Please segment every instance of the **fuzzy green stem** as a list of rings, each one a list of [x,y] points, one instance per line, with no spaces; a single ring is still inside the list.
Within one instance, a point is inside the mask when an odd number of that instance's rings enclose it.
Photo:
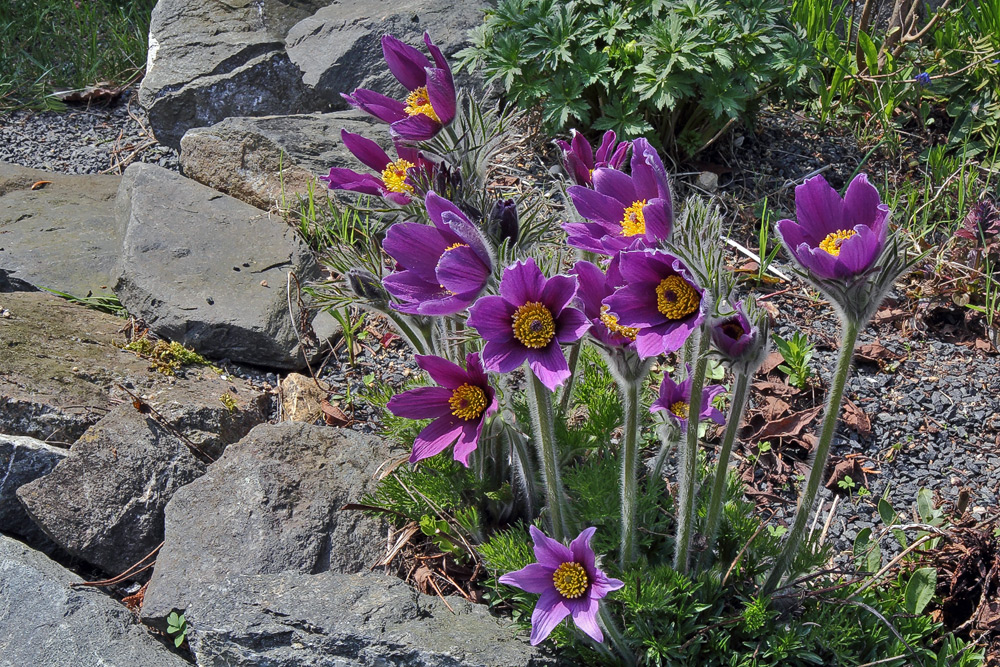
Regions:
[[[694,530],[695,511],[697,486],[698,430],[702,395],[708,360],[707,354],[710,338],[705,331],[701,331],[698,345],[693,374],[688,418],[686,443],[683,450],[680,465],[679,493],[677,519],[678,524],[674,563],[674,569],[683,575],[688,572],[690,547]]]
[[[736,372],[735,384],[725,430],[719,454],[708,511],[705,533],[707,540],[707,547],[702,556],[702,566],[706,565],[711,556],[724,505],[724,497],[728,479],[730,459],[736,435],[746,407],[750,377],[753,373],[743,369]]]
[[[622,448],[621,483],[621,541],[619,558],[621,567],[625,568],[633,562],[635,558],[637,516],[638,455],[639,413],[639,396],[641,380],[623,383],[622,389],[624,401],[624,418]]]
[[[670,449],[678,444],[679,432],[675,425],[665,424],[660,427],[661,446],[653,464],[650,478],[654,480],[660,480],[662,477],[662,470]]]
[[[565,415],[568,409],[569,403],[571,399],[579,357],[583,343],[583,338],[572,344],[568,359],[568,366],[570,371],[570,375],[563,389],[560,404],[560,414]]]
[[[432,351],[432,346],[429,333],[421,328],[412,326],[408,317],[390,308],[383,310],[378,308],[377,312],[383,314],[391,320],[404,340],[416,353],[426,355]]]
[[[552,404],[552,394],[541,382],[530,369],[525,369],[528,377],[529,398],[532,414],[535,443],[541,462],[550,521],[551,537],[562,542],[568,534],[565,512],[565,496],[561,482],[559,458],[555,438]]]
[[[606,603],[601,603],[599,607],[599,622],[622,662],[621,664],[632,667],[638,664],[635,656],[629,647],[625,638],[611,614]]]
[[[845,317],[842,326],[842,343],[837,365],[828,399],[820,436],[811,470],[801,493],[794,521],[782,550],[777,559],[763,586],[762,592],[767,596],[776,589],[792,564],[802,541],[823,475],[840,413],[842,398],[860,326],[857,322]]]

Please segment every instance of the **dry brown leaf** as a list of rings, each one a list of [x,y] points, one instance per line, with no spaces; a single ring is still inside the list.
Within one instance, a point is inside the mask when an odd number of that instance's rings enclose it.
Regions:
[[[849,399],[845,398],[841,416],[843,422],[860,436],[866,438],[870,436],[872,432],[870,420],[866,413]]]
[[[863,469],[859,459],[854,458],[840,461],[835,465],[826,483],[826,488],[835,491],[842,491],[840,483],[850,477],[855,489],[859,488],[863,486],[867,486],[867,480]]]
[[[803,432],[822,410],[822,405],[816,407],[791,414],[783,418],[769,422],[756,434],[756,439],[761,440],[790,437],[799,439]]]
[[[324,399],[321,403],[321,407],[326,425],[342,427],[350,423],[350,418],[338,407],[331,404],[328,400]]]
[[[760,367],[759,373],[766,376],[785,361],[782,356],[778,351],[772,351],[766,358]]]
[[[794,386],[779,382],[762,381],[753,383],[752,388],[763,395],[771,395],[785,397],[793,397],[802,392]]]

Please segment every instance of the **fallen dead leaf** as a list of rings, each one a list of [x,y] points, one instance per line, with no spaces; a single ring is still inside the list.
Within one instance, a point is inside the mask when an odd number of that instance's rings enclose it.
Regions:
[[[803,432],[822,410],[822,405],[816,407],[791,414],[783,418],[769,422],[756,434],[755,439],[760,440],[775,438],[800,438]]]
[[[321,408],[326,425],[342,427],[350,423],[350,418],[338,407],[331,404],[328,400],[324,399],[321,403]]]
[[[861,437],[866,438],[871,435],[871,423],[869,418],[866,413],[849,399],[845,398],[842,410],[841,417],[844,423]]]

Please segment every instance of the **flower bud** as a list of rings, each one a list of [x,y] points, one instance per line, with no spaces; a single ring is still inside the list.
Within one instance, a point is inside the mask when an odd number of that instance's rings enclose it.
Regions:
[[[519,222],[517,208],[513,199],[497,200],[490,213],[487,225],[488,236],[501,246],[505,240],[509,239],[512,246],[516,243],[519,235]]]
[[[389,296],[378,278],[366,269],[358,267],[350,269],[347,273],[347,280],[352,291],[358,296],[368,301],[373,305],[383,305],[389,302]]]

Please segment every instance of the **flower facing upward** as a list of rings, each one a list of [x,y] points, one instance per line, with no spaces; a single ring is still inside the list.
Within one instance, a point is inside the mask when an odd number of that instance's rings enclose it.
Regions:
[[[399,142],[395,144],[398,159],[393,161],[377,143],[360,135],[341,130],[342,142],[362,163],[379,173],[381,177],[359,173],[347,168],[331,168],[329,174],[319,179],[325,181],[330,189],[340,189],[380,196],[402,206],[409,203],[414,190],[408,171],[413,168],[425,171],[429,176],[433,171],[433,163],[423,158],[420,152]]]
[[[693,282],[685,265],[677,257],[662,251],[645,250],[621,253],[618,269],[625,285],[603,301],[620,326],[637,329],[636,350],[642,359],[678,350],[704,319],[702,303],[705,292]]]
[[[579,285],[577,297],[583,307],[583,311],[591,323],[590,334],[599,341],[609,347],[622,347],[634,343],[638,334],[638,329],[621,326],[614,315],[609,312],[609,307],[603,304],[602,300],[614,293],[614,287],[609,283],[606,275],[599,267],[590,262],[581,260],[576,263],[573,270]]]
[[[586,316],[579,310],[567,306],[577,292],[576,280],[568,276],[559,275],[546,279],[536,265],[532,257],[505,268],[499,288],[500,295],[481,297],[469,310],[468,325],[475,328],[486,342],[483,352],[483,361],[487,369],[503,373],[511,372],[527,361],[531,370],[542,384],[552,391],[571,375],[560,344],[574,341],[583,336],[589,326]]]
[[[498,406],[494,391],[489,384],[478,353],[467,354],[466,370],[446,359],[428,355],[414,355],[418,366],[427,372],[440,387],[420,387],[394,396],[387,405],[387,409],[396,416],[413,419],[434,419],[417,437],[409,461],[414,462],[436,455],[454,443],[453,458],[468,467],[468,457],[476,448],[486,417],[495,412]]]
[[[669,236],[673,219],[671,195],[666,171],[657,153],[646,139],[634,139],[630,176],[612,168],[596,168],[593,173],[593,189],[577,185],[569,188],[568,192],[579,214],[590,221],[582,223],[565,223],[562,228],[569,234],[568,243],[581,249],[605,255],[613,255],[623,250],[648,245],[653,245]]]
[[[396,100],[367,89],[356,89],[351,95],[343,94],[344,98],[352,105],[390,124],[392,134],[406,140],[419,141],[430,139],[454,119],[457,105],[455,87],[450,67],[439,48],[431,42],[429,35],[425,32],[424,41],[434,60],[434,67],[422,52],[391,35],[382,36],[383,54],[388,68],[398,81],[409,91],[405,101]]]
[[[687,366],[688,378],[679,384],[675,383],[669,376],[665,375],[659,390],[659,396],[650,407],[650,412],[666,411],[671,420],[678,424],[682,432],[686,431],[687,427],[691,397],[692,381],[690,366]],[[717,424],[721,425],[725,423],[725,418],[719,410],[713,407],[713,400],[719,394],[725,391],[725,387],[718,385],[711,385],[703,388],[699,415],[699,419],[710,419]]]
[[[485,287],[492,273],[493,261],[482,235],[475,226],[454,204],[432,192],[428,192],[425,201],[426,210],[434,225],[408,222],[394,224],[388,229],[382,248],[397,261],[400,269],[383,280],[383,284],[388,293],[402,302],[393,306],[399,311],[427,315],[446,315],[460,312],[473,303]]]
[[[574,182],[579,186],[592,187],[593,183],[592,174],[595,169],[604,167],[619,169],[624,162],[628,151],[631,147],[631,142],[624,142],[616,143],[617,136],[613,130],[606,131],[595,154],[590,144],[583,135],[573,129],[571,142],[560,140],[555,141],[562,151],[563,166]]]
[[[777,230],[784,246],[804,270],[823,280],[849,281],[870,269],[881,253],[885,245],[888,228],[889,208],[880,202],[878,191],[870,184],[866,175],[860,173],[850,184],[842,199],[821,175],[807,180],[796,188],[795,196],[797,222],[786,218],[777,223]]]
[[[534,525],[529,528],[534,545],[534,552],[537,561],[520,570],[502,575],[498,582],[519,588],[527,592],[541,594],[532,615],[531,645],[536,645],[545,639],[562,620],[571,615],[574,622],[581,630],[596,641],[603,642],[603,634],[597,622],[599,601],[609,593],[625,586],[622,581],[608,577],[596,566],[596,556],[589,542],[597,528],[587,528],[567,546],[547,536]]]

